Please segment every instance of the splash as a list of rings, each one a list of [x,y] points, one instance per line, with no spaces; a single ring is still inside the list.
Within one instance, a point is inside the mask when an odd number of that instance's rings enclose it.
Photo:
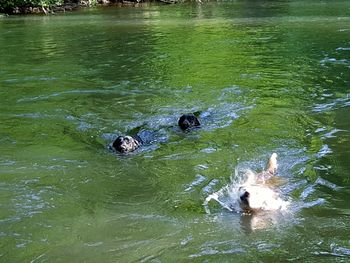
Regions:
[[[289,201],[284,200],[278,190],[274,189],[273,184],[264,182],[260,183],[257,179],[259,175],[247,168],[240,173],[236,167],[234,174],[231,178],[231,182],[218,191],[211,194],[206,198],[203,204],[207,213],[210,213],[209,202],[213,200],[220,204],[223,208],[228,210],[231,212],[242,212],[240,197],[242,195],[242,191],[248,191],[250,194],[249,206],[255,210],[268,211],[286,211],[290,205]]]

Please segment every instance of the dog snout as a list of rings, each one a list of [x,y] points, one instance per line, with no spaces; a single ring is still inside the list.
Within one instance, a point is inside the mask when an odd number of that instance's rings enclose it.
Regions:
[[[119,149],[121,150],[119,151],[124,153],[127,152],[128,148],[124,145],[121,145]]]
[[[240,196],[240,200],[243,202],[248,202],[248,197],[249,199],[250,193],[248,191],[244,191],[244,193]]]

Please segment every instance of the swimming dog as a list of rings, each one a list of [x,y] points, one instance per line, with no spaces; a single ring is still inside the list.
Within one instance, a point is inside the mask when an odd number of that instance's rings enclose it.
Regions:
[[[183,130],[188,130],[192,128],[200,126],[200,123],[198,119],[194,114],[190,113],[191,114],[184,114],[179,118],[178,123],[179,127]]]
[[[121,153],[128,153],[133,151],[140,147],[143,143],[142,139],[137,135],[133,135],[135,136],[120,136],[116,138],[112,145],[113,148],[117,151]]]
[[[269,185],[268,181],[275,175],[276,175],[278,166],[277,161],[277,154],[273,153],[270,158],[268,162],[266,170],[260,173],[256,174],[251,171],[248,172],[246,181],[240,186],[238,190],[239,198],[239,203],[240,207],[245,214],[251,214],[260,211],[285,209],[288,203],[280,198],[278,192]]]
[[[126,135],[128,136],[118,136],[112,144],[112,148],[117,151],[121,153],[128,153],[133,151],[140,147],[144,142],[143,141],[138,135],[130,136]],[[195,115],[191,113],[192,114],[184,114],[179,118],[178,123],[179,127],[183,130],[188,130],[195,127],[200,126],[200,123],[198,119]]]

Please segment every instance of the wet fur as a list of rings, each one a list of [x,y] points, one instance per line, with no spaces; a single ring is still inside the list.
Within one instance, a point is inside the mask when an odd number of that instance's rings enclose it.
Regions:
[[[178,123],[179,127],[183,130],[188,130],[192,128],[200,126],[200,123],[198,119],[195,115],[191,113],[192,114],[184,114],[179,118]]]
[[[112,145],[113,149],[121,153],[127,153],[131,152],[135,150],[141,146],[143,142],[139,136],[135,135],[136,136],[120,136],[116,138]]]
[[[143,143],[142,139],[137,135],[131,136],[125,135],[127,136],[118,136],[113,142],[110,147],[114,150],[121,153],[129,153],[136,150],[136,149],[140,147]],[[201,125],[198,119],[195,115],[191,113],[192,114],[184,114],[179,118],[178,123],[179,127],[183,130],[190,130],[190,129]]]
[[[277,173],[277,154],[273,153],[270,158],[267,165],[267,169],[261,173],[257,174],[251,171],[247,174],[247,178],[245,182],[239,187],[239,203],[240,207],[245,214],[250,214],[265,210],[276,210],[285,208],[287,203],[282,200],[279,196],[278,192],[266,183]]]

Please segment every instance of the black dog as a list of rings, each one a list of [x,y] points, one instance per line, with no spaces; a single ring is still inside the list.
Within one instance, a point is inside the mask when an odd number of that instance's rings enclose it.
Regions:
[[[117,137],[115,141],[113,142],[112,147],[117,151],[121,153],[127,153],[131,152],[135,150],[143,144],[143,142],[141,138],[137,135],[133,136],[121,136]]]
[[[121,153],[128,153],[133,151],[140,147],[144,142],[143,141],[138,135],[133,135],[135,136],[118,136],[112,144],[112,148],[117,151]],[[200,123],[198,119],[195,115],[191,113],[192,114],[183,114],[179,119],[178,123],[179,127],[183,130],[188,130],[195,127],[200,126]]]
[[[179,127],[183,130],[187,130],[195,127],[200,126],[200,123],[198,119],[195,115],[191,113],[192,114],[183,114],[179,119],[178,123]]]

